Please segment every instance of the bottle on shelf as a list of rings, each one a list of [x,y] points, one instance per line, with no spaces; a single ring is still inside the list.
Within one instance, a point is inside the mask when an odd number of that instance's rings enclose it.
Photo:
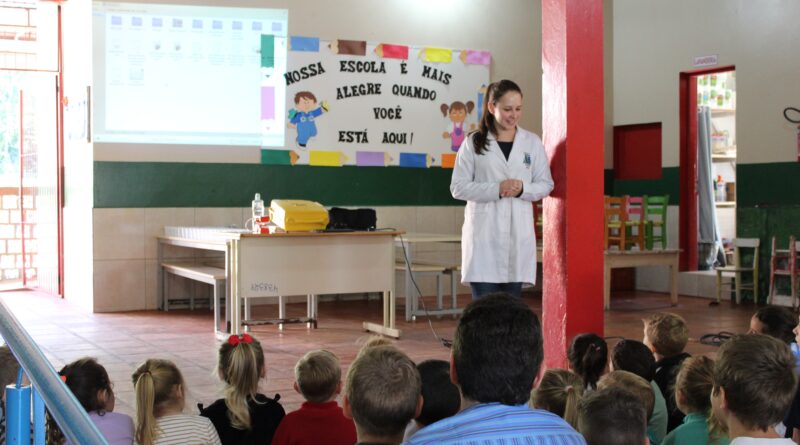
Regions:
[[[726,200],[726,189],[725,182],[720,175],[718,175],[715,184],[715,201],[722,202]]]

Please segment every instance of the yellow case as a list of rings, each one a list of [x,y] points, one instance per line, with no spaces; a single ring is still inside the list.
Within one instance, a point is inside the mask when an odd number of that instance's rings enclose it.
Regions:
[[[329,220],[329,216],[327,211],[320,203],[304,200],[289,200],[277,199],[271,201],[269,211],[271,221],[281,228],[288,232],[295,231],[306,231],[323,230],[327,227]]]

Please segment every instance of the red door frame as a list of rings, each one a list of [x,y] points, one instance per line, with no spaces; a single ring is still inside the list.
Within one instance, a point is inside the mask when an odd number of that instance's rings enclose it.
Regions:
[[[679,237],[679,246],[681,250],[679,269],[683,271],[697,270],[698,259],[697,244],[697,233],[698,227],[697,212],[697,83],[695,79],[699,76],[723,72],[735,71],[735,65],[681,72],[679,78],[679,92],[680,182]]]

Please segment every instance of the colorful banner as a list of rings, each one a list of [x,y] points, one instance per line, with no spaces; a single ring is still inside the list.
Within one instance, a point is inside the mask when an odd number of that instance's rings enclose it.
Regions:
[[[366,41],[344,40],[335,40],[330,43],[330,49],[334,54],[347,55],[357,55],[362,56],[366,55]]]
[[[261,119],[275,119],[275,87],[269,86],[261,86]]]
[[[342,152],[336,151],[331,151],[311,150],[309,153],[309,165],[318,166],[341,167],[346,162],[347,158]]]
[[[267,35],[261,34],[261,66],[265,68],[273,68],[275,64],[274,50],[275,46],[275,36],[270,34],[271,35]]]
[[[441,155],[440,154],[441,162],[441,167],[444,168],[454,168],[456,159],[456,154],[454,153],[446,153]]]
[[[408,46],[401,45],[385,44],[382,43],[376,46],[375,53],[380,57],[384,58],[401,59],[405,60],[408,59],[409,50]]]
[[[295,165],[298,160],[298,154],[291,150],[261,149],[261,164],[274,165]]]
[[[389,164],[391,158],[388,153],[384,152],[358,151],[356,153],[356,166],[366,166],[383,167]]]
[[[320,48],[320,42],[319,38],[313,37],[294,36],[290,36],[289,41],[289,50],[292,51],[319,52]]]
[[[433,157],[427,154],[423,153],[400,153],[400,167],[421,168],[428,168],[434,161]]]
[[[452,49],[440,48],[427,47],[422,50],[422,59],[428,62],[447,63],[452,63]]]
[[[468,64],[486,65],[490,65],[491,61],[491,55],[489,51],[466,50],[462,50],[459,57],[463,63]]]

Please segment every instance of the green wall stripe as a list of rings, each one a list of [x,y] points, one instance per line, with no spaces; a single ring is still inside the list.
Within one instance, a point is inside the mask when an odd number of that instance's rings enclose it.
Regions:
[[[327,206],[336,205],[345,206],[464,205],[450,196],[449,186],[452,170],[439,168],[421,169],[393,167],[378,168],[356,167],[340,167],[336,168],[250,164],[168,163],[142,162],[94,162],[94,208],[189,207],[248,207],[255,192],[259,192],[267,203],[273,198],[314,200]]]
[[[763,206],[767,205],[771,206],[800,205],[800,162],[785,162],[781,163],[747,164],[737,164],[737,182],[736,189],[738,206],[745,207]]]
[[[654,180],[615,180],[611,169],[607,170],[605,175],[606,179],[605,189],[605,193],[614,196],[630,195],[634,196],[651,195],[670,195],[670,205],[677,205],[679,201],[680,181],[680,173],[678,167],[666,167],[662,169],[662,178]]]

